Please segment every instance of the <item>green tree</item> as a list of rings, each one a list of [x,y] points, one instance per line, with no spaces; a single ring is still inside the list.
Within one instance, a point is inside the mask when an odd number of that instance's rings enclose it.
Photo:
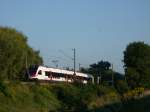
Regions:
[[[150,84],[150,45],[146,44],[143,42],[134,42],[129,44],[124,52],[124,64],[126,80],[127,80],[129,86],[133,88],[139,86],[145,86]]]
[[[0,27],[0,79],[18,79],[23,78],[23,75],[25,71],[26,67],[26,60],[28,56],[28,65],[35,64],[42,64],[42,59],[39,55],[39,51],[36,51],[31,48],[27,43],[27,37],[23,34],[20,32],[19,32],[12,28],[4,27]]]
[[[97,63],[91,64],[89,70],[89,72],[96,74],[96,75],[105,74],[105,72],[109,70],[111,65],[110,62],[101,60],[102,61],[100,61]]]
[[[96,81],[98,76],[102,77],[101,78],[102,83],[104,83],[108,85],[111,83],[112,79],[112,73],[116,74],[115,73],[111,68],[110,69],[111,65],[110,62],[101,60],[102,61],[96,62],[98,63],[91,64],[89,68],[81,68],[81,72],[92,74],[95,78],[95,82]]]

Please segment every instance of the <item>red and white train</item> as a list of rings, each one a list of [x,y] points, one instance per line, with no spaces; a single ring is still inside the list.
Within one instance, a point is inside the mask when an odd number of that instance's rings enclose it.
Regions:
[[[87,84],[88,82],[92,82],[93,80],[93,76],[88,74],[77,72],[76,72],[75,76],[73,71],[72,71],[55,68],[52,68],[43,66],[33,65],[35,66],[31,66],[28,71],[29,72],[28,75],[29,79],[32,80],[48,81],[55,82],[67,82],[71,83],[74,82],[74,78],[77,81],[82,82],[80,83]]]

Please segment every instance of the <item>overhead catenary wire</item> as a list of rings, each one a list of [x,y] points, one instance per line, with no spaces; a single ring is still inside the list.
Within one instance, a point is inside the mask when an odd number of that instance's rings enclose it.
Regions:
[[[74,54],[73,58],[67,54],[62,50],[59,50],[60,54],[61,53],[68,58],[72,60],[73,60],[74,65],[73,63],[74,67],[74,75],[76,75],[76,49],[75,48],[71,49],[73,50],[73,56]]]
[[[74,59],[62,50],[59,50],[59,52],[63,54],[63,55],[71,60],[72,60]]]

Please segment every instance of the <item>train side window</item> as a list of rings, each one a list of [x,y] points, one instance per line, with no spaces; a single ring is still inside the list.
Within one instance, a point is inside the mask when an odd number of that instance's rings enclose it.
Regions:
[[[37,73],[40,75],[42,75],[42,71],[41,70]]]
[[[47,72],[46,70],[45,74],[46,76],[50,76],[51,74],[51,72]]]

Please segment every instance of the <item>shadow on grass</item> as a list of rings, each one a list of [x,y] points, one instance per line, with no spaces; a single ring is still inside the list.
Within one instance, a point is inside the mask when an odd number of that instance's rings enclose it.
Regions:
[[[125,102],[123,107],[121,111],[122,112],[150,112],[150,96],[145,96],[147,97],[144,97],[140,99],[132,100],[127,101],[129,102]]]
[[[116,103],[114,104],[106,105],[102,107],[96,108],[92,110],[88,111],[91,112],[120,112],[120,111],[123,107],[121,106],[124,106],[120,103]]]
[[[114,104],[106,105],[103,107],[93,109],[95,110],[88,111],[91,112],[150,112],[150,96],[145,96],[147,97],[144,97],[140,99],[135,99],[129,100],[123,103],[116,103]]]

